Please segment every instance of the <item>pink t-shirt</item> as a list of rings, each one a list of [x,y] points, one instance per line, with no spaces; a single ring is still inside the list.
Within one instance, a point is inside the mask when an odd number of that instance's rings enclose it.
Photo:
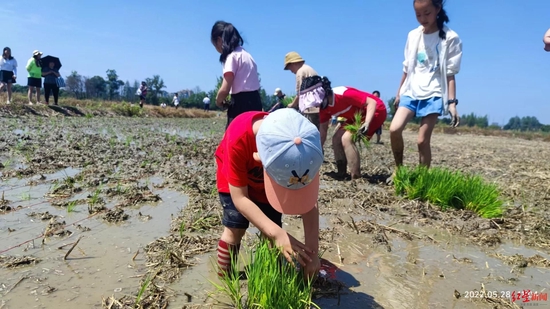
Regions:
[[[228,56],[223,66],[223,74],[229,72],[233,72],[234,76],[234,80],[229,94],[236,94],[242,92],[249,92],[259,90],[260,86],[256,64],[252,56],[245,50],[239,46],[230,54]]]

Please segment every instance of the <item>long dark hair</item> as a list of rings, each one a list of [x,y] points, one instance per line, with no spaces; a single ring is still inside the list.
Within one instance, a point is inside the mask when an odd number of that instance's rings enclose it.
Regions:
[[[222,21],[217,21],[212,28],[211,35],[211,41],[215,44],[218,38],[221,37],[223,42],[222,47],[222,52],[219,59],[221,63],[225,62],[229,54],[233,52],[236,48],[243,45],[244,41],[241,36],[237,29],[230,23]]]
[[[10,60],[14,59],[14,58],[11,53],[11,49],[9,47],[5,47],[3,50],[2,55],[3,58],[6,50],[10,52],[10,57],[6,59]]]
[[[446,33],[443,28],[444,28],[445,23],[447,23],[450,21],[448,16],[445,10],[444,9],[444,0],[431,0],[433,6],[439,9],[441,9],[440,10],[437,16],[437,24],[439,31],[439,37],[442,39],[446,39]],[[414,0],[414,2],[418,1],[419,0]]]
[[[322,87],[325,92],[325,96],[322,103],[321,104],[320,108],[323,109],[325,109],[328,105],[328,98],[333,96],[333,92],[330,80],[325,76],[322,76],[321,79]]]

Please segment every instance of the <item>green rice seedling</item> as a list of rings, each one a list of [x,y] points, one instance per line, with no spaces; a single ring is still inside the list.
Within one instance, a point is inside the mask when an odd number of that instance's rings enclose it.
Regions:
[[[137,295],[135,304],[135,308],[140,308],[139,304],[141,300],[151,281],[151,278],[150,273],[146,278],[144,282],[143,282],[139,291]]]
[[[344,129],[352,133],[352,140],[354,143],[361,142],[359,143],[359,147],[361,150],[363,144],[367,149],[369,146],[369,141],[367,137],[359,132],[360,129],[362,125],[362,114],[358,112],[354,114],[354,120],[353,124],[348,124],[344,126]]]
[[[272,246],[269,240],[262,237],[255,249],[249,256],[250,262],[248,267],[245,267],[245,271],[247,280],[246,293],[243,293],[239,279],[239,270],[234,266],[230,274],[225,274],[222,279],[222,285],[215,284],[219,291],[227,295],[231,300],[236,308],[283,308],[302,309],[314,307],[319,308],[312,300],[312,281],[304,279],[301,271],[297,270],[295,266],[283,260],[279,249]]]
[[[395,192],[399,195],[405,195],[409,199],[416,199],[426,201],[438,205],[444,210],[450,207],[458,209],[467,209],[475,212],[485,218],[501,217],[503,213],[503,201],[500,197],[500,193],[498,187],[494,184],[485,182],[480,176],[464,174],[459,171],[451,171],[447,169],[434,167],[429,169],[423,166],[412,168],[401,166],[396,172],[394,179]]]
[[[26,201],[31,200],[30,190],[29,192],[25,192],[21,194],[21,199],[22,201]]]
[[[72,201],[67,204],[67,213],[71,213],[75,211],[74,210],[77,204],[77,201]]]

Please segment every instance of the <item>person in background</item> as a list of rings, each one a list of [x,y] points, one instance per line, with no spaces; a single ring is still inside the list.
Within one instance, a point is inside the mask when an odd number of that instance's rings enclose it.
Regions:
[[[403,73],[394,104],[396,111],[390,126],[390,134],[391,146],[397,168],[403,164],[403,154],[404,148],[403,131],[407,123],[415,116],[421,118],[417,142],[420,166],[430,167],[432,157],[430,144],[432,133],[439,116],[451,113],[451,127],[457,127],[460,121],[456,107],[458,103],[456,96],[456,75],[460,70],[462,55],[462,43],[457,33],[450,29],[444,24],[450,21],[443,6],[443,0],[414,0],[413,4],[416,16],[420,26],[409,32],[405,46],[403,68]],[[393,183],[394,173],[386,182]]]
[[[140,104],[139,104],[142,109],[145,103],[148,89],[147,85],[145,81],[142,81],[141,84],[140,89],[139,87],[140,93],[139,91]]]
[[[276,88],[274,95],[276,100],[275,104],[267,111],[270,113],[274,111],[284,107],[283,102],[286,96],[282,91],[280,88]]]
[[[293,51],[285,54],[284,70],[289,70],[296,75],[296,93],[298,94],[294,99],[287,107],[290,108],[296,108],[318,128],[319,128],[319,107],[324,98],[324,91],[322,87],[321,80],[316,71],[310,66],[306,64],[304,60],[297,52]]]
[[[543,38],[543,41],[545,45],[544,50],[548,52],[550,52],[550,29],[548,29]]]
[[[32,95],[34,90],[36,92],[36,96],[37,104],[41,103],[40,102],[40,96],[42,85],[42,74],[41,61],[41,57],[43,53],[38,50],[35,50],[32,57],[28,61],[26,67],[28,74],[28,95],[29,105],[33,105],[32,100]]]
[[[325,76],[323,79],[323,86],[327,95],[321,106],[320,113],[320,130],[321,144],[323,147],[327,137],[329,123],[332,116],[336,116],[339,124],[332,137],[332,145],[337,167],[337,178],[345,178],[348,166],[351,174],[351,179],[357,179],[361,178],[360,165],[360,157],[359,152],[353,139],[353,133],[345,129],[347,124],[355,124],[355,114],[361,113],[361,124],[358,134],[362,134],[370,140],[376,131],[386,119],[387,113],[384,102],[377,97],[369,93],[350,87],[336,87],[332,88],[329,80]]]
[[[375,132],[377,137],[376,144],[381,144],[381,140],[382,128],[382,124]],[[371,94],[379,98],[380,98],[380,92],[377,90],[376,90]]]
[[[16,59],[12,56],[10,47],[5,47],[0,58],[0,90],[1,92],[4,86],[7,88],[7,104],[11,104],[12,92],[12,84],[16,82],[17,70],[17,63]]]
[[[178,93],[175,93],[173,98],[172,102],[176,109],[178,108],[179,104],[179,100]]]
[[[260,93],[259,94],[260,85],[257,66],[253,57],[242,46],[244,42],[238,30],[230,23],[222,21],[217,21],[212,28],[210,39],[215,48],[220,54],[219,60],[223,67],[223,79],[222,84],[216,96],[216,105],[221,108],[227,108],[227,122],[226,129],[234,118],[243,113],[249,111],[263,111]],[[232,96],[229,104],[224,104],[228,95]]]
[[[55,63],[50,61],[47,68],[42,71],[42,75],[44,78],[44,92],[46,104],[49,104],[50,93],[53,93],[54,101],[54,105],[58,105],[59,91],[59,87],[57,84],[57,79],[60,75],[58,71],[54,69]]]
[[[210,99],[208,95],[203,99],[204,109],[204,111],[209,111],[210,107]]]
[[[312,279],[320,268],[319,251],[319,212],[318,208],[319,178],[319,171],[324,159],[318,129],[295,110],[284,108],[271,113],[251,111],[242,113],[233,120],[227,129],[215,153],[217,169],[216,180],[219,197],[223,209],[222,222],[224,229],[219,241],[217,251],[218,275],[222,277],[232,273],[232,269],[236,264],[242,238],[251,223],[282,252],[287,261],[292,263],[293,256],[300,263],[307,278]],[[299,241],[282,228],[282,215],[300,215],[303,222],[305,244]]]

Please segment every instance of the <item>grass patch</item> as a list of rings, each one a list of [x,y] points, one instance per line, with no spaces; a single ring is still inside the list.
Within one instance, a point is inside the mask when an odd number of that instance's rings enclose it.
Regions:
[[[500,193],[498,187],[494,184],[486,183],[480,176],[474,175],[469,175],[456,171],[452,171],[440,168],[428,168],[421,166],[414,168],[401,166],[398,169],[394,178],[394,182],[396,194],[405,196],[410,199],[417,199],[425,201],[441,206],[443,210],[450,207],[458,209],[467,209],[475,212],[485,218],[501,217],[503,213],[503,202],[500,198]]]
[[[278,248],[272,248],[268,239],[262,238],[257,245],[255,249],[249,252],[249,266],[244,268],[247,280],[246,288],[241,287],[239,272],[238,267],[234,267],[230,274],[226,274],[221,281],[221,285],[212,282],[215,287],[222,293],[227,295],[232,301],[234,308],[241,309],[279,308],[302,309],[314,307],[320,308],[312,302],[312,282],[304,278],[303,273],[288,263],[281,263],[280,252]]]

